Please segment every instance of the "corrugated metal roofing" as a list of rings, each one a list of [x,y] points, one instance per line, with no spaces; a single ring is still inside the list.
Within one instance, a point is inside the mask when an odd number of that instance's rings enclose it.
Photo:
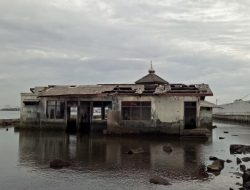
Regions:
[[[72,95],[94,95],[101,94],[107,92],[107,93],[113,91],[118,85],[114,84],[110,85],[89,85],[71,86],[51,86],[39,94],[39,96],[53,96]],[[119,89],[120,88],[125,87],[131,87],[132,90],[135,90],[143,87],[140,85],[119,85]]]

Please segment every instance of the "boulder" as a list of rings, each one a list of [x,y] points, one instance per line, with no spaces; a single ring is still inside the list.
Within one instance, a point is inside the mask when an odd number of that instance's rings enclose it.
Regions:
[[[216,172],[221,171],[224,167],[224,162],[226,161],[219,159],[214,161],[213,162],[212,164],[207,166],[207,171],[210,172]]]
[[[150,183],[162,185],[171,185],[168,180],[165,179],[159,176],[152,176],[154,177],[150,178]]]
[[[163,147],[163,151],[168,152],[166,153],[171,153],[173,150],[171,146],[169,145],[164,145]]]
[[[225,137],[219,137],[220,140],[225,139]]]
[[[145,152],[143,148],[138,148],[134,149],[130,149],[127,153],[128,154],[137,154],[144,153]]]
[[[50,168],[57,169],[61,169],[61,168],[70,166],[70,163],[69,162],[58,159],[56,159],[50,162]]]
[[[228,131],[224,131],[224,133],[230,133]]]
[[[233,161],[229,159],[226,160],[227,163],[231,163]]]
[[[250,157],[243,157],[241,160],[244,162],[249,162],[250,161]]]
[[[238,164],[242,163],[241,159],[237,157],[236,160],[237,165],[240,165]]]

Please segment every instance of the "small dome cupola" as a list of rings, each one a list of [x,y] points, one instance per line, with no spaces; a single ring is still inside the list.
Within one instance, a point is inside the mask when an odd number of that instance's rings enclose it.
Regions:
[[[151,66],[149,70],[148,69],[149,74],[154,74],[155,73],[155,69],[154,71],[152,64],[152,60],[151,62]]]
[[[152,64],[152,60],[151,62],[151,66],[149,70],[148,71],[149,73],[145,76],[135,82],[137,84],[145,84],[143,85],[148,84],[169,84],[168,82],[157,75],[155,73],[155,69],[154,71]]]

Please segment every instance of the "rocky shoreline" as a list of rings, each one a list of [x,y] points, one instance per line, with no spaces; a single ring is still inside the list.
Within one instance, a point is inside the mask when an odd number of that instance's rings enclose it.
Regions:
[[[248,162],[250,161],[250,157],[245,155],[250,154],[250,147],[249,145],[235,144],[231,144],[230,147],[230,154],[235,156],[236,158],[236,160],[235,161],[238,167],[235,174],[239,175],[239,177],[242,177],[242,184],[238,183],[236,184],[242,187],[239,189],[244,189],[249,190],[250,188],[250,168],[247,168],[244,162]],[[209,165],[207,167],[207,172],[217,174],[215,175],[219,175],[221,171],[222,170],[223,170],[225,166],[224,163],[230,163],[233,161],[228,159],[226,160],[220,159],[216,157],[210,155],[209,160],[214,161]],[[242,158],[236,157],[236,155],[240,155],[242,154],[246,156]],[[232,189],[234,188],[230,188],[230,190]],[[239,171],[241,172],[236,172]]]

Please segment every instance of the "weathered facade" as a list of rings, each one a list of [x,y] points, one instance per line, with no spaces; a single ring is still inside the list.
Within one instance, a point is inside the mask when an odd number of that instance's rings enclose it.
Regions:
[[[77,130],[90,131],[97,130],[101,131],[105,130],[105,133],[112,134],[155,133],[162,133],[176,135],[184,135],[195,129],[200,129],[206,125],[211,123],[212,116],[209,111],[211,106],[207,106],[204,102],[206,96],[213,96],[212,92],[207,84],[197,84],[193,85],[177,84],[170,84],[166,81],[155,74],[155,71],[151,68],[148,74],[133,84],[104,84],[94,85],[62,86],[52,85],[45,87],[36,87],[31,89],[31,93],[21,93],[21,126],[25,127],[48,128],[67,130]]]

